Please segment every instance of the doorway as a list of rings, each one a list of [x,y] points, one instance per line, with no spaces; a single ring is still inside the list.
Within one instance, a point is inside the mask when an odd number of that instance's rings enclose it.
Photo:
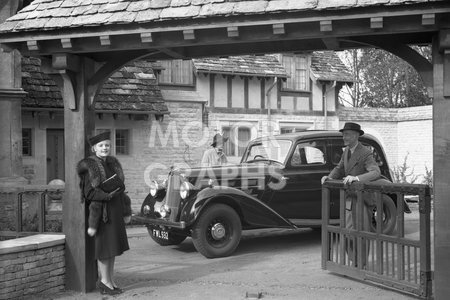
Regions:
[[[64,129],[47,129],[47,138],[46,136],[47,144],[47,183],[54,179],[60,179],[65,181],[64,155]]]

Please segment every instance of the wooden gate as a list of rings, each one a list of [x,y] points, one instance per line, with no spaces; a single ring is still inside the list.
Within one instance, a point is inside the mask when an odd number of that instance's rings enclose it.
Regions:
[[[344,185],[342,181],[330,180],[324,183],[322,194],[322,268],[343,275],[357,279],[369,281],[416,295],[422,298],[430,299],[432,292],[430,224],[431,201],[430,188],[426,185],[382,183],[354,183],[349,187]],[[404,203],[405,195],[413,195],[418,196],[419,211],[418,236],[411,233],[410,223],[405,233],[405,226]],[[375,213],[384,211],[383,195],[387,195],[396,201],[396,226],[394,232],[390,234],[383,234],[383,223],[387,213]],[[340,201],[340,225],[330,225],[330,197],[339,195]],[[356,197],[352,209],[356,209],[356,225],[351,228],[346,228],[345,212],[346,208],[345,204],[351,197]],[[376,230],[363,230],[363,218],[371,222]],[[371,206],[361,204],[371,198]]]

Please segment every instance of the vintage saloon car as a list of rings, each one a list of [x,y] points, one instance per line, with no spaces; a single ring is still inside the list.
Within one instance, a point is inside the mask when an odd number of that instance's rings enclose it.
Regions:
[[[140,216],[136,217],[138,221],[145,223],[152,238],[161,245],[177,245],[190,236],[197,250],[206,257],[211,258],[227,256],[233,253],[239,243],[242,230],[275,227],[281,228],[320,227],[321,219],[321,177],[328,174],[339,162],[344,147],[341,133],[337,131],[306,131],[304,132],[279,135],[268,138],[258,138],[250,142],[243,155],[240,164],[216,167],[184,169],[172,169],[164,182],[153,182],[149,194],[142,204]],[[391,177],[383,149],[378,141],[371,135],[366,134],[359,139],[365,145],[371,148],[384,176],[391,181]],[[384,197],[383,228],[385,233],[393,232],[395,225],[395,197]],[[331,218],[337,221],[339,217],[339,198],[337,191],[331,200]]]

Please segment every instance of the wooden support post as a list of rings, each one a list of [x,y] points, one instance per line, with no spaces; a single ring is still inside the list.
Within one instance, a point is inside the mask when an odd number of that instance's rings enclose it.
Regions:
[[[447,200],[450,193],[450,146],[450,118],[448,117],[450,110],[450,99],[444,97],[444,90],[450,88],[450,82],[444,80],[445,59],[444,41],[449,39],[449,31],[441,31],[439,37],[435,36],[433,40],[433,83],[434,87],[433,108],[433,149],[434,197],[434,262],[435,273],[434,275],[435,285],[434,299],[446,299],[450,293],[450,287],[449,283],[450,275],[450,238],[450,224],[447,219],[450,214],[450,201]]]
[[[93,67],[94,63],[86,58],[80,59],[80,70],[75,73],[73,88],[63,88],[64,110],[65,145],[65,190],[63,202],[63,231],[66,236],[66,246],[65,250],[66,266],[66,289],[84,292],[93,291],[97,278],[97,271],[94,256],[94,239],[89,237],[86,233],[87,227],[87,208],[81,201],[78,176],[74,168],[78,161],[87,156],[89,152],[89,148],[86,141],[86,137],[94,130],[94,111],[89,110],[89,96],[87,93],[87,79],[93,72]],[[75,99],[77,110],[71,109],[71,101],[65,99]]]

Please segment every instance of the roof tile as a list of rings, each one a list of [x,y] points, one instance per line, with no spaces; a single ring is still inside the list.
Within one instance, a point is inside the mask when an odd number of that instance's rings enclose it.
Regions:
[[[108,23],[130,23],[134,21],[136,16],[135,14],[131,14],[130,12],[126,11],[122,12],[117,12],[111,16],[111,17],[108,21]]]
[[[320,10],[321,9],[327,9],[346,8],[350,8],[356,6],[358,0],[341,0],[337,1],[333,0],[319,0],[316,8]],[[379,1],[377,0],[376,0],[377,2]]]
[[[88,1],[84,0],[64,0],[60,7],[64,8],[65,7],[76,7],[83,6],[89,4],[86,2],[91,2],[92,4],[92,0]],[[107,0],[99,0],[95,2],[99,3],[102,2],[106,3],[109,1]],[[37,2],[36,0],[34,1]]]
[[[82,19],[69,27],[98,26],[116,23],[150,22],[162,20],[181,19],[201,17],[222,16],[245,14],[259,14],[264,12],[273,13],[284,11],[339,9],[347,9],[362,6],[386,6],[402,4],[406,5],[427,2],[445,2],[449,0],[322,0],[211,0],[79,0],[34,0],[32,3],[10,18],[0,26],[0,32],[41,31],[55,27],[46,27],[46,23],[53,26],[55,21],[47,22],[54,17],[78,16]],[[99,12],[99,20],[95,18],[86,18],[83,16]],[[12,25],[11,22],[26,20],[27,21],[18,23]],[[117,13],[117,16],[108,15],[104,13]],[[122,14],[126,10],[131,14]]]
[[[311,64],[311,71],[317,80],[335,81],[346,82],[352,82],[355,80],[353,76],[338,56],[334,51],[316,51],[312,53]]]
[[[192,5],[202,5],[206,4],[213,3],[225,2],[227,0],[192,0]]]
[[[162,10],[163,9],[156,9],[158,10],[152,9],[148,9],[150,10],[140,11],[136,14],[135,22],[146,22],[153,21],[159,19],[160,14]]]
[[[266,8],[266,12],[276,11],[295,10],[308,10],[313,9],[317,6],[318,0],[307,0],[303,1],[293,0],[271,0]]]
[[[51,28],[59,28],[68,27],[73,23],[74,19],[73,17],[67,17],[61,18],[63,17],[59,17],[57,18],[53,18],[49,20],[46,24],[46,27]]]
[[[160,18],[163,19],[172,19],[176,17],[179,18],[184,17],[182,18],[196,17],[198,16],[200,11],[200,7],[198,6],[188,6],[184,7],[171,7],[165,8],[161,11]]]
[[[113,3],[103,4],[103,5],[99,7],[98,12],[99,13],[118,12],[125,11],[129,4],[128,2],[119,2],[117,3]]]
[[[272,77],[276,76],[281,77],[287,77],[286,71],[280,63],[275,55],[268,55],[260,56],[248,55],[246,56],[232,56],[225,58],[209,58],[193,59],[194,66],[197,72],[204,73],[210,73],[229,74],[245,76],[257,76]]]
[[[246,13],[264,13],[266,8],[268,4],[268,1],[264,0],[261,0],[257,1],[242,1],[236,2],[236,4],[234,8],[234,13],[239,13],[237,14]]]
[[[99,5],[95,5],[89,4],[91,5],[87,5],[79,6],[74,8],[71,14],[73,16],[83,15],[94,14],[98,12]]]
[[[168,109],[163,99],[152,70],[153,63],[145,61],[139,61],[129,64],[115,72],[105,83],[96,98],[95,110],[118,111],[122,110],[129,111],[140,111],[158,113],[167,113]],[[27,107],[51,108],[63,108],[63,103],[62,96],[55,82],[51,79],[49,75],[42,72],[40,68],[40,59],[32,57],[22,57],[22,85],[27,94],[22,102],[22,106]],[[122,73],[128,74],[124,77]],[[135,66],[137,65],[142,66],[141,68]],[[130,77],[130,79],[125,79],[125,77]]]
[[[131,2],[127,8],[127,11],[133,12],[137,11],[137,12],[151,8],[151,1],[141,0],[142,1],[137,1]]]
[[[172,0],[171,3],[171,7],[187,6],[191,4],[191,0]]]
[[[202,16],[224,15],[228,15],[232,14],[235,4],[233,3],[227,2],[225,3],[214,3],[203,5],[202,7],[199,15]]]
[[[171,0],[152,0],[151,3],[151,8],[165,8],[170,6]]]

